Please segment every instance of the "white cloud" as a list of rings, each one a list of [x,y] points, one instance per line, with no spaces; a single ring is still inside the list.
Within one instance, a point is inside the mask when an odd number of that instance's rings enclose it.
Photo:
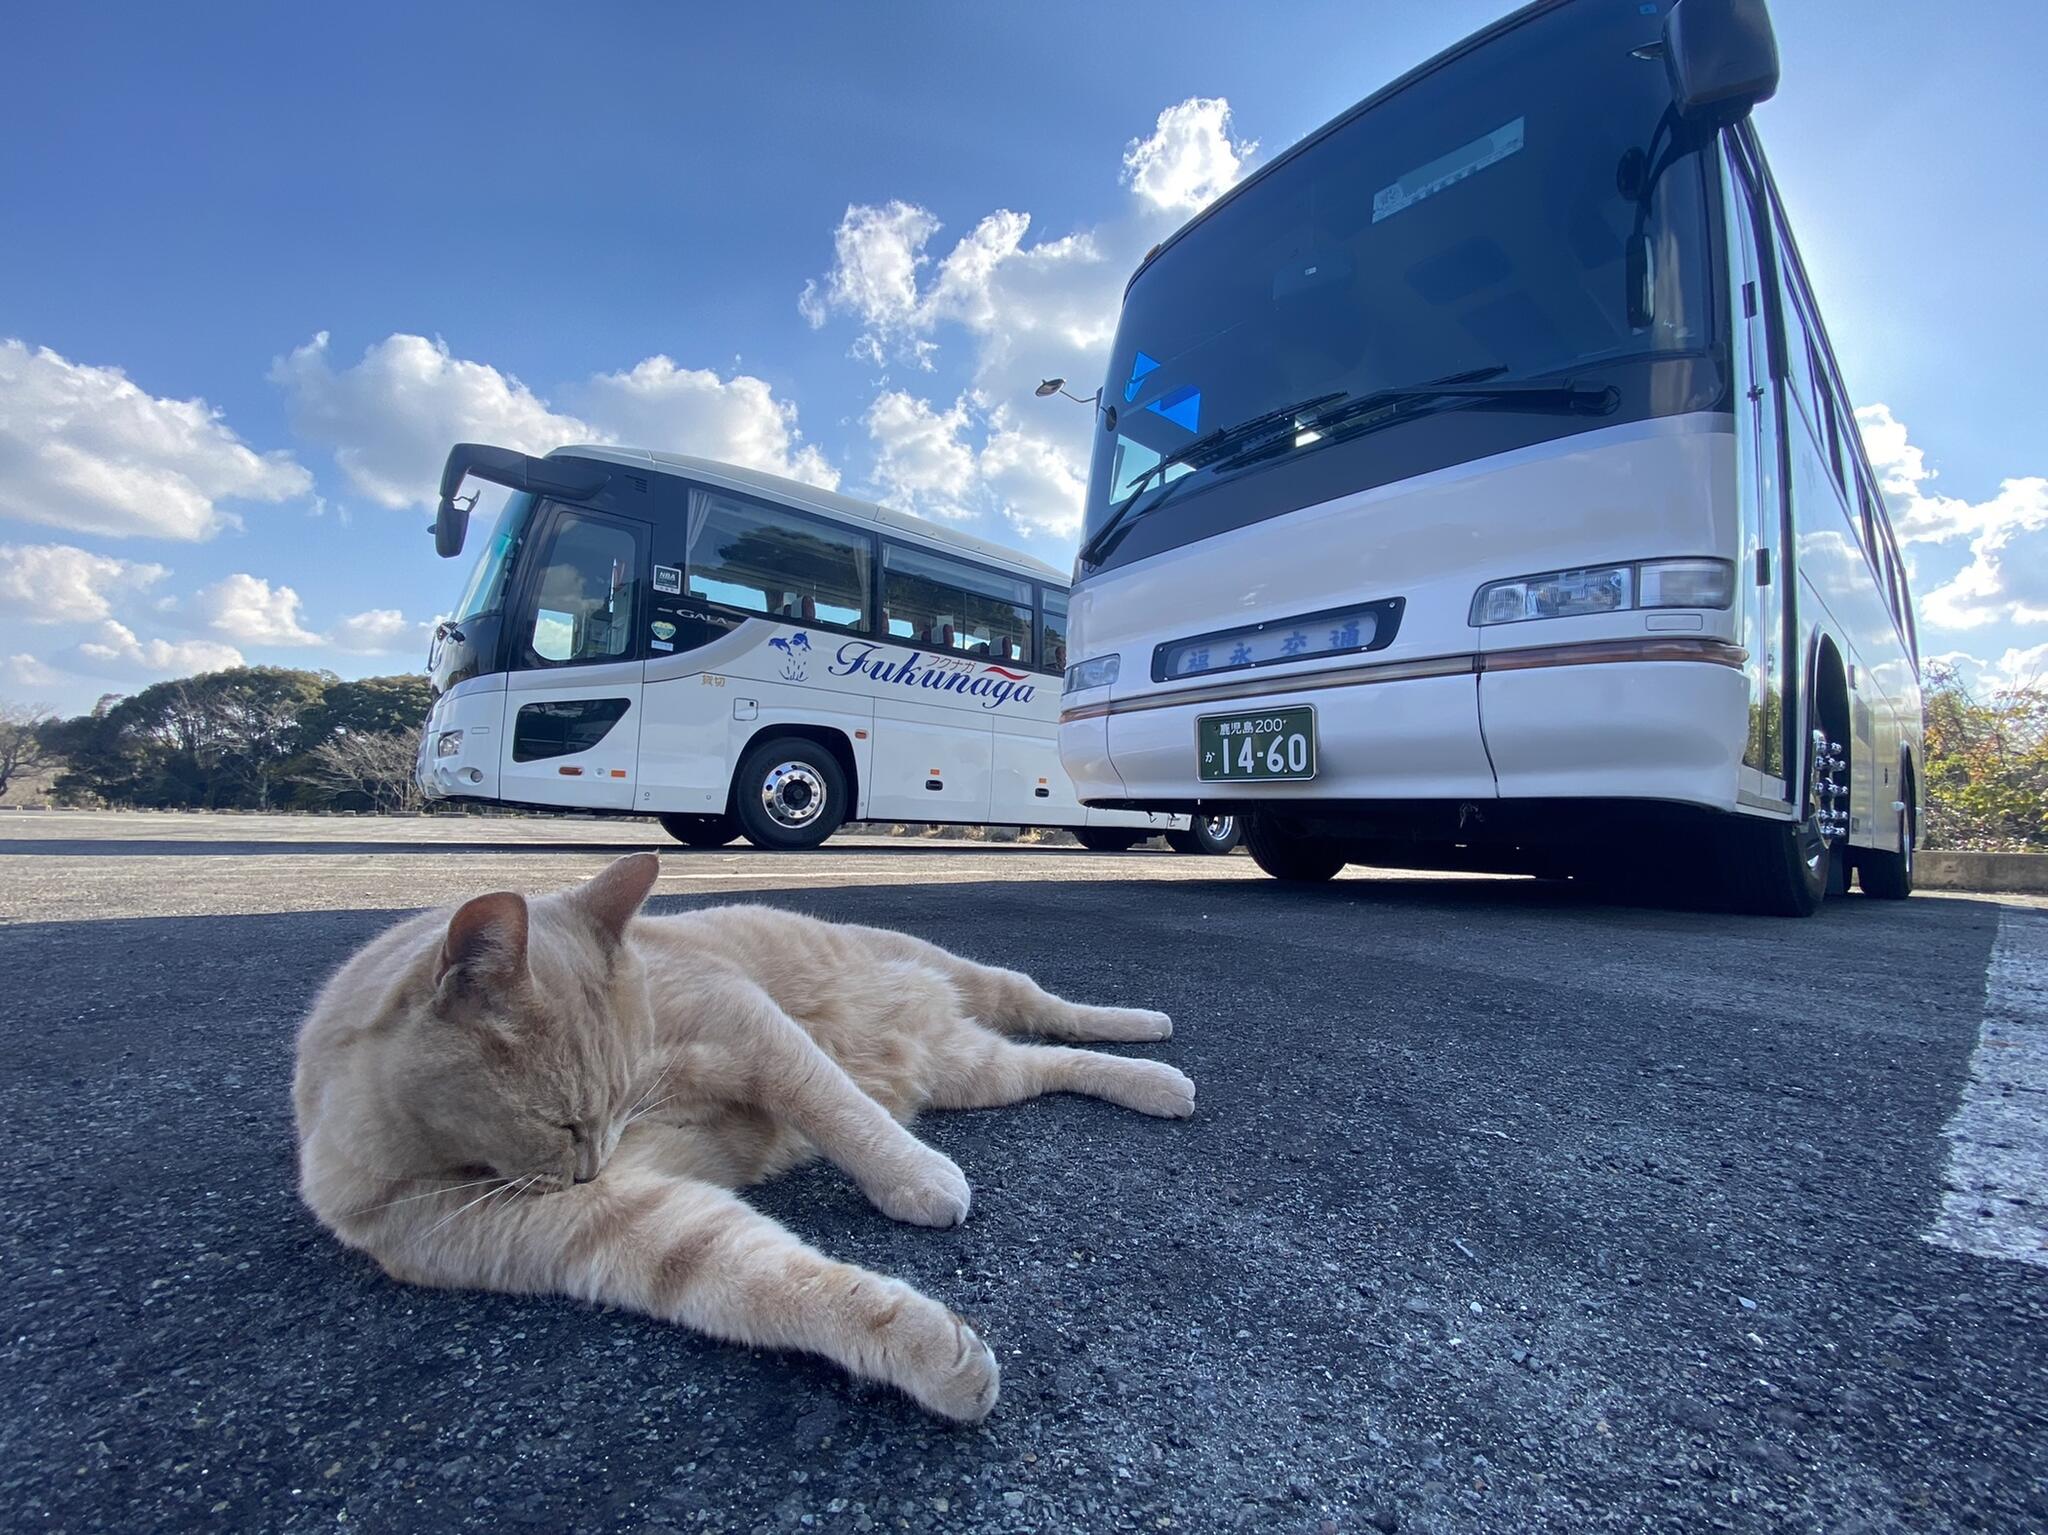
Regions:
[[[814,327],[842,315],[860,327],[851,355],[881,368],[891,362],[929,372],[944,328],[956,327],[972,342],[969,391],[946,407],[884,381],[864,420],[876,451],[871,487],[886,500],[924,514],[992,519],[1025,536],[1071,538],[1078,527],[1097,414],[1064,400],[1037,400],[1031,391],[1041,378],[1060,375],[1084,396],[1103,375],[1125,281],[1143,253],[1181,218],[1237,181],[1257,145],[1233,138],[1227,101],[1193,97],[1161,112],[1150,136],[1132,141],[1123,154],[1122,179],[1134,193],[1125,212],[1098,227],[1032,242],[1033,219],[1025,212],[998,207],[935,257],[940,221],[928,210],[904,201],[849,206],[835,231],[833,268],[804,287],[798,307]]]
[[[565,443],[591,440],[598,434],[581,420],[554,412],[518,379],[483,363],[453,357],[444,342],[396,332],[366,349],[361,361],[337,370],[330,361],[327,331],[274,364],[270,378],[286,392],[296,433],[333,449],[335,461],[356,491],[389,509],[434,505],[442,463],[454,442],[474,439],[541,455]]]
[[[285,452],[259,454],[244,444],[203,399],[176,400],[148,395],[116,368],[73,363],[48,348],[31,349],[19,340],[0,341],[0,516],[82,532],[194,540],[205,539],[237,520],[218,503],[235,500],[275,503],[306,493],[312,486],[309,474]]]
[[[1931,490],[1937,473],[1886,404],[1876,404],[1857,411],[1858,423],[1902,545],[1940,544],[1962,537],[1970,538],[1970,560],[1960,571],[1919,598],[1920,616],[1931,626],[1954,630],[1974,629],[2002,621],[2029,623],[2048,621],[2048,476],[2008,477],[1989,500],[1974,503]]]
[[[168,642],[157,637],[143,642],[129,627],[110,619],[99,624],[96,638],[76,646],[78,669],[91,676],[188,675],[243,665],[243,655],[232,646],[204,640]]]
[[[974,516],[975,453],[964,437],[972,422],[968,402],[963,399],[941,413],[926,400],[896,390],[878,395],[863,419],[876,449],[875,481],[883,500],[921,515],[958,520]]]
[[[42,688],[60,686],[64,680],[64,675],[33,655],[26,653],[16,653],[6,657],[5,672],[8,682],[14,686],[25,688]]]
[[[712,370],[681,368],[666,356],[655,355],[626,371],[597,375],[573,391],[575,404],[608,438],[651,449],[694,454],[799,479],[828,489],[837,487],[840,475],[815,445],[802,444],[795,403],[777,399],[767,381],[742,373],[723,380]]]
[[[2004,480],[1993,498],[1976,504],[1930,490],[1938,473],[1927,464],[1924,451],[1910,440],[1907,428],[1884,403],[1863,407],[1856,413],[1864,444],[1877,475],[1901,544],[1932,543],[2019,527],[2039,527],[2048,516],[2048,480],[2034,476]]]
[[[629,370],[595,375],[568,390],[577,414],[557,410],[516,378],[485,363],[454,357],[443,341],[396,333],[369,347],[359,362],[337,369],[330,360],[328,335],[324,332],[274,365],[270,377],[287,393],[295,431],[334,450],[334,459],[355,490],[385,508],[432,507],[448,450],[457,441],[482,441],[538,455],[569,443],[629,442],[634,446],[698,454],[832,486],[838,473],[815,446],[801,444],[794,403],[778,400],[767,382],[741,373],[723,380],[713,371],[680,368],[665,356],[649,357]]]
[[[1125,150],[1123,180],[1141,197],[1157,208],[1186,214],[1198,210],[1233,185],[1257,147],[1256,141],[1236,141],[1231,135],[1231,109],[1224,98],[1190,98],[1161,111],[1151,136],[1132,140]]]
[[[197,593],[194,600],[211,628],[245,644],[288,647],[320,645],[321,637],[305,628],[299,616],[300,597],[290,586],[272,587],[268,581],[245,573],[235,573]]]
[[[60,544],[24,545],[0,544],[0,609],[36,624],[101,620],[112,615],[114,597],[134,600],[169,573],[164,566],[127,561]]]
[[[1947,629],[1973,629],[2001,621],[2025,624],[2048,622],[2048,479],[2014,483],[2032,484],[2035,513],[2032,520],[2007,524],[1979,534],[1971,543],[1971,560],[1953,578],[1929,591],[1920,601],[1920,612],[1928,624]]]
[[[1065,446],[1049,437],[1014,425],[1005,409],[994,413],[991,431],[977,461],[981,480],[1007,521],[1021,533],[1070,539],[1078,533],[1082,520],[1086,471]]]
[[[406,620],[399,609],[373,609],[346,616],[339,620],[328,637],[328,642],[338,649],[354,653],[385,653],[425,645],[425,626]]]
[[[980,516],[1007,522],[1016,532],[1071,537],[1080,527],[1084,472],[1064,446],[1044,433],[1020,427],[1006,406],[988,408],[979,397],[963,396],[941,412],[928,401],[899,390],[879,395],[864,418],[876,450],[875,488],[881,500],[917,514],[959,521]]]
[[[799,300],[799,309],[814,328],[822,328],[832,310],[857,315],[866,324],[883,328],[911,325],[922,305],[917,271],[929,262],[923,248],[941,224],[928,210],[899,200],[879,206],[849,205],[834,236],[835,263],[824,283],[809,282]]]

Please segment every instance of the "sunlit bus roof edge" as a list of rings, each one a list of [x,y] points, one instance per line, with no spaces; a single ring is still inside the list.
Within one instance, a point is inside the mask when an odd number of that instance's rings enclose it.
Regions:
[[[782,476],[722,462],[666,452],[607,445],[563,445],[547,456],[566,456],[632,466],[643,465],[735,491],[752,494],[816,512],[873,523],[884,529],[911,534],[1065,587],[1070,574],[1024,552],[922,518]]]

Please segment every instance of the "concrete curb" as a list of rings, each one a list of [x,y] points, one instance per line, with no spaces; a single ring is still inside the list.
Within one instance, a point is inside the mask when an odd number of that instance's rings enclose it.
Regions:
[[[1989,893],[2048,894],[2048,854],[1951,851],[1920,851],[1916,857],[1915,882],[1919,888],[1962,890]]]

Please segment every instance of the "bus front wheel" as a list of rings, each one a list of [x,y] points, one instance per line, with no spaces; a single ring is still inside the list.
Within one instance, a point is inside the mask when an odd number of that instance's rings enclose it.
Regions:
[[[740,834],[740,828],[731,816],[668,814],[657,818],[662,829],[674,839],[690,847],[711,850],[729,844]]]
[[[1243,840],[1255,863],[1271,877],[1291,883],[1319,883],[1329,880],[1342,870],[1347,861],[1341,852],[1301,834],[1269,814],[1261,812],[1250,815],[1244,822]]]
[[[1232,852],[1241,840],[1241,822],[1233,815],[1195,816],[1186,830],[1165,832],[1167,844],[1177,852],[1190,855],[1219,855]]]
[[[848,807],[844,771],[829,749],[807,738],[783,737],[765,741],[748,752],[736,777],[734,796],[739,829],[754,846],[769,851],[804,851],[822,844],[844,821]]]

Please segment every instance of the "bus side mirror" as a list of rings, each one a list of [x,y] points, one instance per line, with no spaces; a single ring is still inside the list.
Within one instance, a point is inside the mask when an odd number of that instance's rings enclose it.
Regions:
[[[1764,0],[1676,0],[1663,23],[1663,53],[1677,110],[1684,118],[1723,124],[1737,122],[1776,91],[1780,70],[1775,39]]]
[[[459,503],[452,496],[444,495],[439,504],[432,530],[434,534],[437,554],[443,558],[452,558],[460,554],[465,542],[470,510],[476,498],[472,496],[467,505]]]

